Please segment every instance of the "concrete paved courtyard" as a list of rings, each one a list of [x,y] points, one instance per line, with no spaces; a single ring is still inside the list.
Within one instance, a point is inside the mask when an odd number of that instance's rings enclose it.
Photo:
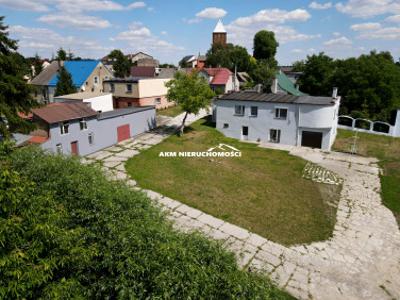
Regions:
[[[149,190],[141,190],[168,212],[168,216],[178,229],[185,231],[199,230],[211,238],[222,242],[225,247],[234,252],[240,266],[251,271],[267,273],[276,284],[285,289],[299,299],[400,299],[400,232],[392,212],[382,205],[380,194],[379,168],[375,159],[358,157],[340,153],[326,153],[311,149],[279,146],[279,147],[337,174],[343,179],[343,187],[337,213],[337,219],[332,238],[327,241],[289,247],[280,245],[232,224],[225,222],[179,202]],[[90,155],[83,161],[88,162],[99,161],[106,173],[112,180],[124,180],[135,189],[140,190],[135,181],[129,178],[124,167],[125,161],[152,146],[159,143],[173,132],[173,127],[179,124],[183,115],[165,122],[166,128],[153,131]],[[203,110],[199,116],[189,115],[188,124],[206,115]],[[277,147],[266,144],[262,147]]]

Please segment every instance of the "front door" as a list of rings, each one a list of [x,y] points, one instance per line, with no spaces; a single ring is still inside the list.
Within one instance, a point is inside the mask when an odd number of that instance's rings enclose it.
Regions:
[[[247,140],[248,140],[248,131],[249,131],[247,126],[242,126],[242,139]]]
[[[79,154],[78,147],[78,141],[75,141],[71,142],[71,154],[73,155],[77,155]]]

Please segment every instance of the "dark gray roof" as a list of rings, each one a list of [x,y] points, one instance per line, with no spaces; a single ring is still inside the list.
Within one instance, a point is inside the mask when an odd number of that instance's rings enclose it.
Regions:
[[[125,115],[131,114],[143,111],[155,109],[155,106],[143,106],[141,107],[132,107],[116,109],[111,111],[103,112],[98,114],[98,118],[99,120],[116,117],[120,116]]]
[[[333,98],[329,97],[300,96],[296,96],[287,94],[260,93],[253,91],[243,91],[239,92],[236,92],[223,95],[217,100],[228,100],[251,101],[283,103],[303,104],[322,105],[334,105],[335,101]]]
[[[104,82],[113,83],[139,83],[137,82],[141,79],[143,79],[146,77],[128,77],[126,78],[115,78],[107,80],[102,81]]]
[[[30,84],[43,86],[47,86],[49,82],[58,71],[59,67],[59,65],[58,61],[52,61],[51,64],[44,69],[35,77],[34,77],[30,83]]]
[[[174,68],[160,68],[160,72],[159,75],[155,76],[156,78],[160,78],[164,79],[173,78],[178,69]]]

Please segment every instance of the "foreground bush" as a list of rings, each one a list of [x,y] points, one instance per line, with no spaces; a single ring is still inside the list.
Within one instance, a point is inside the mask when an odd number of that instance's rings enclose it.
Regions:
[[[197,234],[185,234],[174,231],[162,214],[142,193],[134,192],[121,183],[109,183],[97,168],[80,164],[76,159],[47,155],[35,148],[25,148],[6,155],[0,164],[0,241],[1,245],[0,272],[0,298],[19,298],[34,299],[39,298],[124,299],[284,299],[288,297],[269,283],[266,279],[238,270],[233,255],[226,252],[216,243],[210,241]]]

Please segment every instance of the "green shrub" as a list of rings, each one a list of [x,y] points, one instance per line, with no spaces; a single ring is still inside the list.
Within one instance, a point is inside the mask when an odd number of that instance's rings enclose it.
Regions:
[[[209,241],[198,234],[186,234],[175,231],[158,208],[143,194],[129,189],[124,183],[108,182],[97,167],[81,165],[77,159],[45,154],[37,148],[27,148],[12,152],[1,166],[0,227],[1,256],[0,265],[0,298],[28,298],[165,299],[285,299],[289,297],[271,284],[267,279],[239,270],[232,254],[225,252],[218,243]]]

